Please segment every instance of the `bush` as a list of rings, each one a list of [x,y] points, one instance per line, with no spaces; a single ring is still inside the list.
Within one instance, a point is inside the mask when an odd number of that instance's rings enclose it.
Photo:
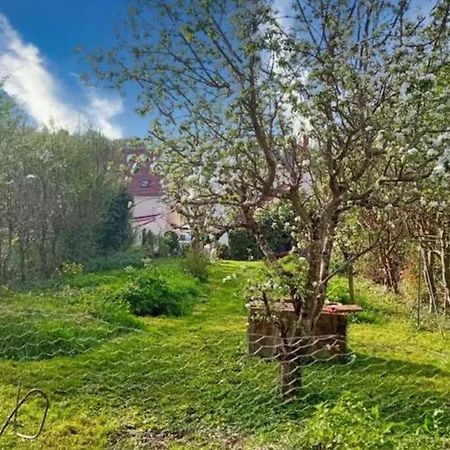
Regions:
[[[258,225],[268,245],[272,251],[278,254],[287,254],[292,248],[292,238],[289,231],[286,228],[286,223],[290,222],[294,219],[294,215],[290,207],[284,204],[279,204],[272,207],[259,213],[257,219]],[[258,245],[255,237],[253,233],[245,228],[237,228],[229,232],[228,236],[229,240],[228,244],[229,248],[229,253],[225,253],[224,259],[243,260],[261,259],[263,255]]]
[[[254,236],[251,232],[244,228],[240,228],[229,231],[229,255],[230,259],[237,260],[261,259],[261,253],[257,244],[256,240]]]
[[[157,252],[156,252],[158,257],[166,257],[170,256],[171,252],[170,249],[170,245],[168,241],[168,238],[164,235],[158,235],[157,238]]]
[[[154,316],[165,315],[180,316],[190,312],[192,305],[192,291],[188,289],[174,289],[169,283],[158,271],[155,270],[147,274],[141,275],[123,289],[120,296],[130,307],[131,311],[138,315],[147,315]]]
[[[154,233],[150,230],[146,230],[144,229],[142,233],[142,247],[145,254],[147,256],[151,258],[155,257],[155,248],[157,244],[157,239]]]
[[[302,449],[383,449],[430,448],[427,444],[431,436],[420,430],[410,439],[410,433],[405,423],[400,421],[389,421],[380,411],[378,407],[365,404],[344,393],[336,403],[321,403],[317,405],[314,412],[301,429],[300,433],[296,431],[292,433],[285,432],[280,447],[287,450]],[[409,445],[402,446],[398,445],[408,439]]]
[[[262,211],[258,218],[258,224],[270,248],[276,253],[286,253],[290,251],[292,247],[292,238],[289,231],[286,228],[286,223],[291,223],[294,219],[294,214],[291,207],[283,204],[274,205],[268,210]]]
[[[123,328],[142,328],[142,326],[131,313],[129,304],[124,299],[122,289],[115,286],[105,284],[92,289],[83,289],[76,299],[77,303],[83,305],[85,310],[98,319]]]
[[[187,254],[186,259],[186,266],[187,270],[190,274],[196,278],[201,281],[208,281],[208,268],[210,261],[208,257],[205,253],[193,250],[194,249],[190,248]]]
[[[156,235],[150,230],[144,230],[142,236],[142,244],[144,252],[148,257],[152,258],[156,256],[161,257],[165,257],[177,255],[180,253],[180,247],[179,240],[177,234],[173,231],[169,231],[162,235]]]
[[[170,230],[165,233],[164,236],[166,240],[167,244],[169,248],[169,252],[171,256],[178,255],[180,252],[180,247],[179,238],[176,232]]]

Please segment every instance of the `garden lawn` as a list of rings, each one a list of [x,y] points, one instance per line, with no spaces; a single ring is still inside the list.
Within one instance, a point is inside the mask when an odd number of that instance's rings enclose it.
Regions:
[[[0,439],[0,448],[117,449],[147,448],[352,449],[450,449],[450,366],[447,341],[438,333],[415,331],[411,325],[407,310],[396,298],[383,295],[379,289],[365,282],[359,282],[358,300],[366,310],[359,323],[351,323],[349,340],[353,356],[344,364],[313,363],[304,370],[304,396],[288,405],[283,404],[278,394],[278,368],[276,363],[246,356],[246,314],[243,288],[247,277],[251,279],[259,263],[223,262],[211,266],[209,282],[203,285],[189,278],[178,259],[154,262],[173,287],[196,289],[191,313],[181,317],[135,317],[125,311],[113,314],[101,304],[91,306],[79,301],[80,290],[115,289],[151,268],[104,272],[67,277],[52,285],[29,293],[4,292],[0,301],[0,423],[15,405],[19,379],[22,394],[34,387],[43,389],[50,396],[51,406],[44,432],[37,441],[28,442],[14,436],[11,428]],[[42,404],[35,400],[21,412],[16,425],[19,431],[31,433]],[[329,295],[341,295],[342,281],[338,280]],[[227,283],[222,279],[236,273]]]

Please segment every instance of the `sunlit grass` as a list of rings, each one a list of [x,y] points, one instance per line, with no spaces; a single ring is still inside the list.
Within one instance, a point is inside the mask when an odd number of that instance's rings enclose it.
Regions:
[[[304,371],[305,389],[303,398],[284,406],[278,394],[278,369],[277,364],[246,356],[246,313],[242,285],[259,263],[223,262],[212,267],[209,282],[202,287],[192,314],[182,317],[132,318],[136,326],[129,327],[129,317],[100,318],[91,315],[76,301],[78,289],[94,289],[103,284],[119,286],[140,272],[115,271],[73,276],[41,291],[16,294],[2,300],[0,324],[0,398],[0,417],[4,418],[14,405],[18,380],[22,382],[22,391],[35,386],[44,389],[51,397],[51,409],[44,435],[35,443],[22,441],[9,432],[0,441],[0,448],[116,448],[130,448],[159,441],[176,448],[221,448],[232,444],[239,448],[352,448],[404,448],[443,449],[450,444],[445,441],[449,426],[450,369],[444,341],[438,333],[413,331],[404,311],[373,286],[361,281],[358,295],[366,307],[376,310],[382,320],[372,323],[353,323],[350,328],[349,345],[358,358],[349,364],[335,365],[314,363]],[[178,260],[163,260],[156,263],[174,284],[190,283]],[[222,279],[233,273],[238,276],[225,284]],[[330,423],[339,430],[339,436],[330,430]],[[22,347],[22,353],[12,349]]]

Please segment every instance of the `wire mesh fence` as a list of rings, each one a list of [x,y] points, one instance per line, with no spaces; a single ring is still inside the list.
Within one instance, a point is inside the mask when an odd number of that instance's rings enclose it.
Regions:
[[[68,418],[82,410],[95,417],[106,414],[119,432],[113,432],[105,446],[118,449],[124,439],[135,439],[152,448],[148,440],[184,440],[186,434],[206,430],[206,442],[213,442],[215,429],[225,434],[217,448],[245,448],[241,437],[288,425],[301,434],[311,419],[324,410],[325,417],[331,417],[335,408],[359,407],[368,414],[369,422],[382,419],[385,424],[401,424],[408,432],[425,428],[445,449],[450,425],[450,358],[444,343],[428,349],[425,343],[412,337],[401,342],[379,342],[366,340],[361,336],[324,335],[292,340],[288,347],[276,336],[246,334],[244,330],[211,329],[208,333],[191,328],[181,338],[174,331],[177,323],[154,329],[117,326],[87,314],[59,314],[27,309],[13,316],[5,305],[0,321],[1,424],[30,389],[41,389],[51,403],[43,434],[38,438],[44,442],[46,433],[70,433],[75,431],[61,428]],[[45,409],[45,398],[35,397],[22,406],[0,438],[1,448],[17,448],[28,445],[17,434],[33,436],[39,428]],[[281,395],[281,369],[285,363],[294,371],[290,379],[302,382],[294,397]],[[253,448],[289,448],[286,443],[268,447],[255,444]],[[76,433],[87,432],[89,421],[80,429]],[[139,422],[139,427],[126,425]],[[136,437],[138,427],[142,436]],[[22,386],[17,396],[18,383]]]

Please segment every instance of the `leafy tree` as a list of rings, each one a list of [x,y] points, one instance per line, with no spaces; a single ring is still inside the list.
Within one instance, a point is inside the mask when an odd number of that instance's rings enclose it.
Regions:
[[[98,230],[104,222],[110,204],[123,188],[123,184],[118,176],[118,150],[115,144],[94,131],[71,135],[67,131],[36,130],[26,124],[10,99],[0,95],[0,194],[0,283],[23,281],[34,277],[50,277],[64,261],[84,262],[101,252],[98,245]]]
[[[107,252],[116,251],[130,246],[132,242],[133,237],[131,225],[131,221],[130,202],[133,200],[125,186],[123,187],[115,197],[111,201],[105,213],[105,218],[100,227],[98,239],[98,245],[102,251]]]
[[[120,87],[130,81],[139,84],[140,113],[160,113],[150,130],[149,147],[159,153],[166,192],[181,212],[200,207],[207,216],[207,228],[219,232],[236,227],[245,227],[253,234],[272,272],[258,298],[265,303],[270,317],[277,313],[269,303],[283,295],[293,302],[296,318],[293,324],[277,319],[282,339],[282,385],[284,396],[296,394],[301,383],[301,348],[305,348],[325,301],[327,283],[338,271],[330,267],[337,232],[349,211],[356,208],[380,208],[418,199],[409,187],[413,182],[427,178],[435,171],[448,139],[443,130],[430,128],[431,123],[441,123],[442,107],[449,98],[436,88],[436,78],[448,62],[448,21],[450,5],[445,1],[437,1],[427,19],[415,16],[408,2],[356,2],[348,0],[315,0],[295,1],[282,12],[276,11],[270,3],[263,0],[197,1],[155,1],[150,3],[137,1],[130,12],[125,33],[116,48],[93,55],[91,59],[98,77]],[[294,270],[288,270],[278,261],[256,220],[259,213],[277,201],[287,202],[295,218],[286,224],[295,243],[293,251],[297,258]],[[348,265],[371,248],[372,244],[347,258]],[[292,337],[300,337],[305,344],[299,348],[292,345]]]

